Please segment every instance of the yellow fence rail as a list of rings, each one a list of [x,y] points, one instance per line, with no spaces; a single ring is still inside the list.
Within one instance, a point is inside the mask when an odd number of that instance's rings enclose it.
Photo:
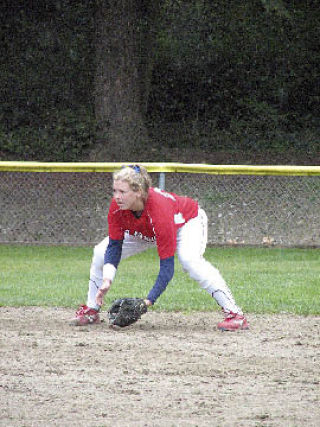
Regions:
[[[320,175],[320,166],[280,166],[258,165],[254,166],[242,165],[218,165],[196,164],[170,163],[150,163],[142,162],[141,165],[145,166],[150,173],[154,172],[177,173],[198,173],[222,175],[249,175],[300,176],[313,176]],[[81,162],[77,163],[65,162],[37,162],[3,161],[0,164],[0,171],[39,172],[112,172],[118,169],[125,164],[131,164],[129,163],[88,162]]]

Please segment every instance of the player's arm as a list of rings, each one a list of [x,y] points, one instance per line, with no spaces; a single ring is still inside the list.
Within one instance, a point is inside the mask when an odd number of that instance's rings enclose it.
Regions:
[[[152,305],[165,290],[167,286],[174,274],[174,256],[176,248],[176,231],[174,221],[174,209],[168,198],[161,195],[156,204],[150,207],[150,218],[152,218],[152,222],[156,238],[158,254],[160,259],[160,269],[155,283],[148,295],[145,301],[147,305]]]
[[[104,257],[103,276],[103,283],[98,292],[96,296],[96,302],[100,307],[103,303],[103,297],[109,290],[116,274],[117,268],[121,258],[122,250],[123,240],[117,240],[109,238],[109,243],[106,250]]]
[[[160,259],[160,270],[157,278],[155,283],[153,287],[150,291],[147,297],[146,301],[147,305],[152,305],[165,290],[168,284],[172,278],[174,274],[174,256],[172,256],[164,259]]]

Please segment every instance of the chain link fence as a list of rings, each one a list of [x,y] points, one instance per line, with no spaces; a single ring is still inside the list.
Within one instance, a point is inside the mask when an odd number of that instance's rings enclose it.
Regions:
[[[195,198],[206,211],[208,218],[208,242],[212,245],[267,245],[295,247],[320,247],[320,176],[291,176],[215,175],[203,173],[169,173],[163,174],[151,173],[154,185],[165,186],[166,190]],[[19,172],[5,171],[0,173],[0,243],[93,245],[101,240],[107,233],[107,213],[112,194],[112,172]]]

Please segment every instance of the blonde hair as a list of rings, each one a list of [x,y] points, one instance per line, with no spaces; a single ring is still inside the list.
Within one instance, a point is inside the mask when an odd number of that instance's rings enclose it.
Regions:
[[[131,190],[135,192],[141,191],[144,199],[146,200],[148,196],[148,190],[152,185],[152,181],[150,176],[145,168],[139,165],[127,165],[129,166],[124,166],[118,171],[113,174],[113,180],[115,181],[120,180],[128,183]]]

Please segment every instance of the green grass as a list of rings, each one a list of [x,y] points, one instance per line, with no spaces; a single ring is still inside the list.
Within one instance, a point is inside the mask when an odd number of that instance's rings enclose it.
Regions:
[[[229,285],[237,302],[245,312],[258,313],[293,313],[303,315],[320,315],[320,249],[241,248],[207,248],[206,257],[219,269]],[[0,245],[0,306],[48,306],[75,307],[80,303],[85,303],[92,252],[92,248],[76,247]],[[106,304],[117,297],[130,296],[146,296],[154,281],[158,272],[159,261],[155,249],[121,262],[115,282],[106,299]],[[153,309],[165,311],[211,311],[220,309],[207,293],[203,290],[183,272],[178,262],[176,262],[175,276]]]

